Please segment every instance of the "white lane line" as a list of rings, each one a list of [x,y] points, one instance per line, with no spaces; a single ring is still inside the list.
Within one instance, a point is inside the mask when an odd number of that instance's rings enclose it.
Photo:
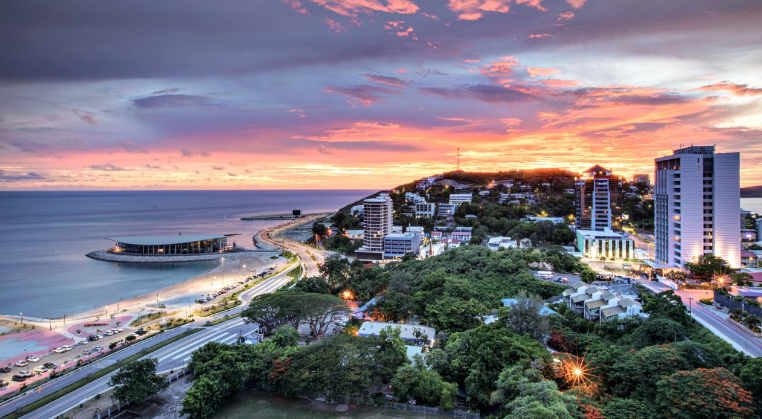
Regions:
[[[177,354],[176,356],[172,357],[172,360],[176,360],[181,358],[186,355],[194,351],[205,344],[209,342],[223,337],[228,335],[228,333],[225,333],[221,335],[216,335],[215,337],[209,338],[202,342],[200,342],[192,347],[184,351]]]
[[[234,341],[239,337],[237,336],[239,335],[235,334],[234,335],[227,338],[219,341],[219,343],[227,344]]]
[[[189,348],[195,348],[202,345],[208,341],[223,333],[223,331],[216,331],[210,334],[183,345],[180,345],[170,352],[165,354],[158,358],[160,362],[164,361],[178,354],[179,352],[187,350]]]

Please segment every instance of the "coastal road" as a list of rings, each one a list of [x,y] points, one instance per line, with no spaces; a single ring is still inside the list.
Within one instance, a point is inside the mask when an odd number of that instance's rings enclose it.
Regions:
[[[691,309],[693,318],[716,335],[732,345],[736,349],[745,353],[753,357],[762,357],[762,341],[746,332],[738,326],[724,318],[716,314],[710,309],[698,302],[698,299],[694,298],[692,304],[689,298],[692,293],[685,291],[676,291],[676,294],[680,296],[684,304]],[[640,280],[636,280],[636,282],[655,292],[660,292],[670,290],[666,285],[657,282]]]
[[[324,214],[310,216],[282,225],[260,231],[255,235],[257,242],[278,248],[282,247],[298,255],[306,266],[305,277],[319,276],[319,267],[330,252],[321,251],[290,239],[285,238],[281,236],[284,231],[306,223],[310,223],[325,216]]]
[[[236,314],[244,310],[248,302],[255,296],[275,291],[291,281],[286,271],[270,278],[242,293],[240,297],[244,304],[227,312],[199,320],[193,324],[171,330],[146,340],[134,344],[99,361],[98,365],[92,365],[70,374],[56,382],[45,386],[41,392],[34,391],[0,407],[0,418],[16,410],[82,379],[104,367],[138,353],[144,349],[183,333],[190,327],[196,327],[206,320],[212,321]],[[246,323],[239,317],[205,328],[201,331],[172,343],[157,351],[145,356],[159,359],[158,371],[163,372],[180,369],[187,364],[193,351],[208,342],[232,343],[238,337],[254,330],[255,326]],[[71,408],[79,405],[83,401],[108,390],[108,382],[112,373],[90,383],[74,391],[59,399],[23,416],[26,419],[45,419],[54,417]]]

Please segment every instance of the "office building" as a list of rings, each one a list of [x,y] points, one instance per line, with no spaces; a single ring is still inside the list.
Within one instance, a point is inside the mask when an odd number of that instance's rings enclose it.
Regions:
[[[601,231],[605,229],[621,230],[621,224],[623,201],[622,181],[620,177],[612,175],[611,171],[597,165],[583,173],[575,182],[575,218],[575,225],[578,230],[590,230]]]
[[[393,202],[387,194],[382,194],[374,198],[365,199],[363,203],[363,219],[364,223],[363,240],[363,246],[357,250],[356,254],[358,259],[363,260],[382,260],[384,249],[384,238],[391,233],[392,228],[393,208]]]
[[[685,262],[696,262],[702,254],[710,254],[723,258],[734,268],[740,268],[740,231],[739,227],[740,207],[740,153],[715,153],[715,146],[692,146],[675,150],[673,155],[655,159],[656,171],[654,186],[656,254],[656,266],[684,268]]]
[[[436,206],[437,205],[433,203],[419,202],[415,204],[415,218],[433,218],[435,214]]]
[[[601,231],[589,230],[576,230],[576,240],[577,250],[582,253],[584,257],[592,259],[606,258],[608,260],[626,260],[635,258],[635,246],[633,240],[626,237],[622,234],[609,229]]]
[[[647,174],[635,174],[634,176],[633,174],[633,178],[632,182],[638,184],[636,183],[642,184],[647,187],[650,187],[650,176]]]
[[[419,253],[420,241],[420,235],[412,232],[405,233],[393,233],[389,234],[384,237],[384,259],[389,259],[400,258],[408,254],[412,253],[416,255]]]
[[[468,193],[466,194],[451,194],[449,197],[449,204],[454,205],[459,205],[463,203],[469,203],[469,205],[472,201],[472,194]]]

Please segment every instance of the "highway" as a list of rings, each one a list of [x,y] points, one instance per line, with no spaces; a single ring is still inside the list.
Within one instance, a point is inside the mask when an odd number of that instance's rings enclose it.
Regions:
[[[684,304],[691,309],[693,318],[716,335],[732,345],[736,349],[745,353],[753,357],[762,357],[762,341],[746,332],[737,325],[716,314],[710,309],[704,306],[694,298],[692,304],[689,298],[691,296],[690,292],[682,291],[676,291],[676,294],[680,296]],[[638,280],[635,281],[655,292],[660,292],[670,290],[666,285],[657,282]]]
[[[289,269],[258,284],[240,295],[243,304],[227,312],[201,319],[189,325],[170,330],[155,337],[139,342],[100,360],[97,365],[90,365],[52,384],[45,386],[40,393],[34,391],[5,405],[0,408],[0,418],[16,410],[88,376],[102,368],[113,364],[118,361],[138,353],[144,349],[169,339],[186,331],[188,327],[198,327],[207,320],[212,321],[222,318],[227,315],[232,315],[244,310],[247,302],[257,295],[273,292],[288,283],[292,279],[286,275]],[[254,330],[255,326],[244,323],[243,319],[237,317],[208,328],[172,343],[157,351],[146,356],[159,359],[158,372],[182,369],[190,359],[192,352],[208,342],[233,343],[238,336]],[[84,401],[107,390],[111,373],[92,382],[22,417],[26,419],[45,419],[54,417],[80,404]]]

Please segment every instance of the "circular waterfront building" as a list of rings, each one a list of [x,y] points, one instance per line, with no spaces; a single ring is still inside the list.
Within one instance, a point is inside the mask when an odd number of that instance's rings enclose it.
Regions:
[[[228,247],[227,240],[229,236],[223,235],[176,235],[172,236],[130,236],[106,238],[115,242],[115,246],[108,252],[118,254],[144,256],[154,255],[159,256],[218,254],[229,248]]]

